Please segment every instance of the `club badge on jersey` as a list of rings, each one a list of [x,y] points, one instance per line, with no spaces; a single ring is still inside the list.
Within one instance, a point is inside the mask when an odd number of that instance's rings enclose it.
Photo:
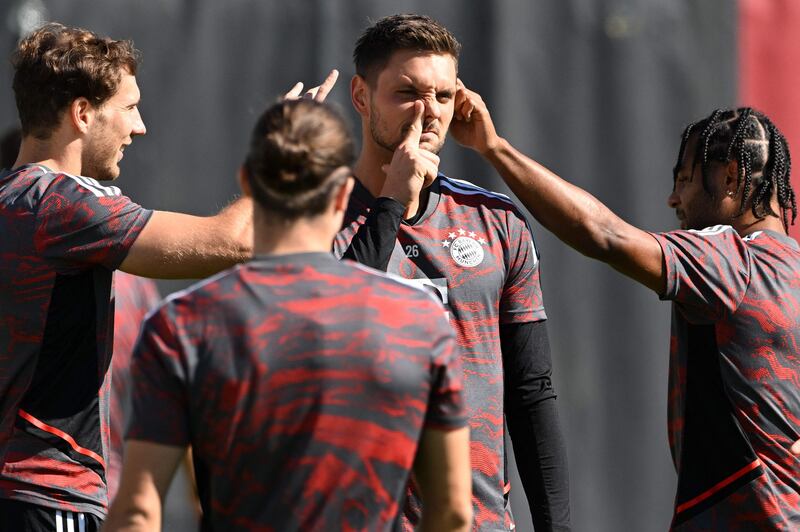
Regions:
[[[487,244],[486,240],[473,231],[467,231],[462,228],[455,229],[448,232],[447,237],[441,243],[444,249],[448,249],[453,260],[460,266],[467,268],[475,267],[483,262],[485,255],[484,248]]]

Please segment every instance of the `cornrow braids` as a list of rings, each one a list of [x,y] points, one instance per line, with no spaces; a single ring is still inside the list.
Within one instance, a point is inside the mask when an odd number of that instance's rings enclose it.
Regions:
[[[696,148],[696,152],[702,148],[702,164],[701,168],[702,182],[703,187],[706,192],[710,192],[708,187],[707,178],[707,172],[710,161],[709,157],[710,141],[714,133],[719,126],[719,119],[724,109],[715,109],[712,113],[702,130],[700,134],[700,141]],[[696,154],[694,159],[697,160]]]
[[[756,218],[762,219],[768,216],[780,217],[786,229],[795,222],[797,214],[796,198],[790,182],[791,162],[788,145],[784,136],[765,114],[750,108],[717,109],[706,118],[685,127],[674,173],[677,176],[690,136],[699,130],[695,146],[694,160],[701,165],[702,184],[705,191],[710,193],[708,185],[709,167],[713,161],[728,163],[735,160],[738,165],[737,190],[742,189],[742,201],[737,216],[744,213],[748,205]],[[781,214],[775,213],[771,205],[773,194],[776,194]]]

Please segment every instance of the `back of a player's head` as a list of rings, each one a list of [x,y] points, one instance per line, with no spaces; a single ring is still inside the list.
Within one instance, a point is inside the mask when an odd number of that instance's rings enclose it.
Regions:
[[[124,71],[135,76],[138,63],[138,53],[130,41],[120,41],[101,36],[84,29],[69,27],[56,23],[48,23],[21,39],[11,59],[15,70],[13,85],[23,136],[31,135],[40,139],[47,139],[60,122],[64,112],[75,99],[84,97],[93,105],[99,107],[115,94]]]
[[[709,168],[712,162],[728,163],[736,160],[739,171],[738,187],[742,187],[742,199],[739,215],[749,207],[755,218],[762,219],[768,216],[779,216],[772,208],[773,197],[777,198],[785,228],[794,223],[797,211],[794,192],[790,182],[791,160],[787,141],[775,124],[763,113],[748,107],[732,109],[718,109],[703,119],[686,127],[683,134],[676,167],[676,172],[687,154],[695,165],[700,165],[703,187],[708,191]]]
[[[457,64],[461,46],[453,34],[440,23],[424,15],[408,14],[399,14],[382,18],[366,29],[359,38],[356,44],[353,55],[356,73],[371,84],[375,82],[379,73],[387,64],[395,52],[402,50],[410,50],[451,55]]]
[[[21,133],[19,129],[15,127],[7,130],[0,138],[0,168],[4,168],[11,169],[16,161],[19,151],[21,140]]]
[[[255,201],[264,212],[289,220],[322,214],[328,208],[334,191],[345,182],[354,159],[354,143],[348,127],[342,116],[328,105],[306,99],[277,102],[266,110],[257,123],[252,134],[249,151],[245,163],[245,172]]]

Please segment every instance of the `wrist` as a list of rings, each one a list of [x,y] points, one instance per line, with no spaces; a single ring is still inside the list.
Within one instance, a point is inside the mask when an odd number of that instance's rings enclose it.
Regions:
[[[378,197],[389,198],[407,207],[410,204],[415,200],[418,193],[410,187],[409,183],[404,182],[392,181],[391,178],[388,178],[380,192]]]
[[[393,197],[381,195],[375,201],[372,208],[375,211],[384,212],[388,212],[398,217],[402,216],[407,206]]]
[[[496,135],[487,141],[482,150],[479,152],[484,158],[491,159],[497,155],[506,147],[507,141],[503,138],[497,135]]]

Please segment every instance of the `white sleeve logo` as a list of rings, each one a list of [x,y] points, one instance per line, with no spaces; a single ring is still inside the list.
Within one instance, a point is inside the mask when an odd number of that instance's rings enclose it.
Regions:
[[[117,187],[114,186],[110,187],[106,187],[102,185],[95,179],[83,176],[78,176],[67,174],[63,174],[72,179],[83,188],[89,191],[97,197],[112,197],[121,195],[121,190]]]
[[[702,236],[712,236],[720,234],[728,230],[733,230],[732,226],[728,225],[717,225],[698,230],[690,229],[689,232]]]

